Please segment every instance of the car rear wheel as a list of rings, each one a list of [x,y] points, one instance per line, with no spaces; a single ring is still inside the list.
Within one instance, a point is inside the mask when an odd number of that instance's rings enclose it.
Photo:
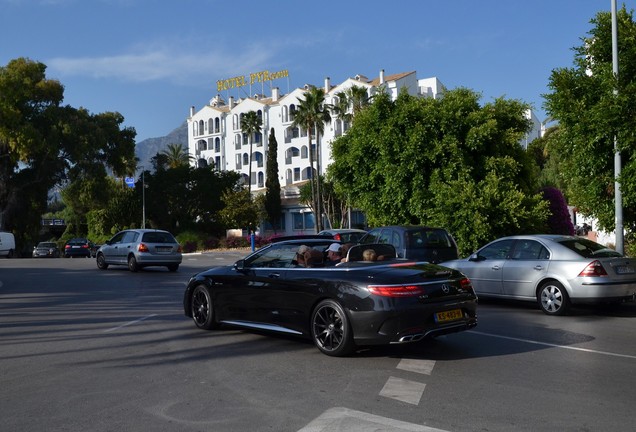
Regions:
[[[97,257],[96,259],[97,263],[97,267],[102,270],[106,270],[108,268],[108,264],[106,263],[104,255],[100,253]]]
[[[542,285],[539,289],[537,297],[538,302],[543,312],[548,315],[562,315],[566,314],[570,306],[570,301],[566,291],[561,283],[554,281],[548,281]]]
[[[345,356],[351,353],[355,349],[355,345],[353,341],[353,336],[347,316],[341,306],[336,302],[332,300],[323,300],[315,309],[312,315],[311,322],[312,339],[319,350],[325,354],[331,356]]]
[[[199,328],[209,330],[219,327],[215,321],[213,305],[209,289],[203,285],[199,285],[193,291],[191,299],[191,311],[194,323]]]
[[[139,266],[134,256],[135,255],[130,255],[128,259],[128,269],[132,272],[136,272],[139,270]]]

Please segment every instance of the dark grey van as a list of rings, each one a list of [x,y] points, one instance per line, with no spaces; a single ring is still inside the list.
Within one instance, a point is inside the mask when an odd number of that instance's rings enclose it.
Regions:
[[[388,226],[371,229],[360,241],[361,244],[380,243],[387,244],[391,244],[395,247],[398,258],[403,258],[434,263],[439,263],[451,260],[458,259],[459,255],[456,243],[452,236],[445,229],[425,226]]]

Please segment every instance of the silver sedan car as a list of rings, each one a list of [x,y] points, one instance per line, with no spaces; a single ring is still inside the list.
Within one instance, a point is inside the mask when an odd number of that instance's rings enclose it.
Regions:
[[[572,303],[596,303],[632,300],[636,299],[636,260],[622,255],[616,251],[585,238],[575,236],[553,235],[521,235],[501,238],[486,245],[466,259],[455,260],[444,262],[444,266],[458,269],[469,277],[477,294],[486,297],[494,297],[533,301],[537,301],[543,312],[549,315],[564,315]]]
[[[105,271],[109,265],[126,265],[130,271],[135,272],[144,267],[151,266],[166,266],[170,272],[176,272],[182,261],[182,248],[172,234],[166,231],[150,229],[129,229],[118,233],[98,249],[96,256],[97,267]]]

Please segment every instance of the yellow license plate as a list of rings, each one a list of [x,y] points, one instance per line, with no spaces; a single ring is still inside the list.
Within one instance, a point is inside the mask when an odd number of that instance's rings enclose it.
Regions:
[[[463,318],[463,314],[461,310],[459,309],[455,309],[453,310],[441,312],[436,313],[435,318],[438,323],[451,321],[461,319]]]

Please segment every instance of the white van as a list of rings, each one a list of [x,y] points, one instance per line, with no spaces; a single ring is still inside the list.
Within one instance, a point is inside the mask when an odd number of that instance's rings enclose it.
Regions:
[[[11,258],[14,256],[15,246],[15,239],[13,234],[8,232],[0,232],[0,257],[4,257]]]

